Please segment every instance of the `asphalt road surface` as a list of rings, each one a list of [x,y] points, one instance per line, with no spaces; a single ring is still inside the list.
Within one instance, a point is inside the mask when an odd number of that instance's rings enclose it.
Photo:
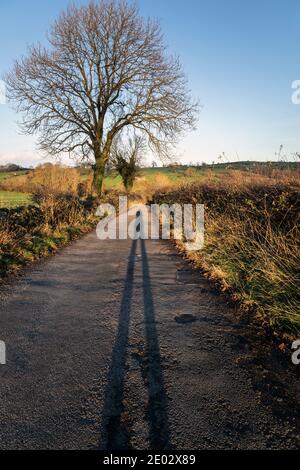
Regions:
[[[264,369],[251,358],[251,347],[243,337],[234,311],[176,252],[170,243],[159,241],[99,241],[92,232],[50,258],[33,266],[7,290],[0,304],[0,339],[6,342],[8,364],[0,366],[0,449],[235,449],[296,448],[299,443],[296,430],[297,418],[293,413],[276,413],[266,391],[267,386],[255,386],[254,377],[263,377]]]

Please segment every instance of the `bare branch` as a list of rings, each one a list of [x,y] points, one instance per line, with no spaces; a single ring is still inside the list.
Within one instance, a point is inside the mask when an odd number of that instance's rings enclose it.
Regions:
[[[198,108],[197,103],[192,102],[185,77],[178,59],[167,56],[166,49],[159,24],[155,21],[142,19],[136,6],[117,0],[102,0],[80,7],[72,6],[62,13],[52,27],[49,36],[49,47],[45,49],[39,45],[29,48],[27,55],[16,62],[11,72],[6,75],[9,97],[23,115],[22,130],[28,134],[39,133],[39,146],[53,155],[63,152],[73,152],[80,149],[84,158],[89,158],[92,154],[99,168],[103,169],[108,160],[113,140],[127,128],[137,130],[146,137],[151,148],[162,155],[166,154],[169,146],[174,145],[183,133],[194,128]]]

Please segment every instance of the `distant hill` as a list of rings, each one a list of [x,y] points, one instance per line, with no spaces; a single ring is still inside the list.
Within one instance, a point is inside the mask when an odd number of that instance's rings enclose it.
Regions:
[[[204,164],[204,167],[209,168],[230,169],[253,170],[256,168],[268,167],[276,169],[283,169],[287,168],[294,169],[298,167],[299,163],[295,161],[267,161],[269,162],[263,161],[237,161],[233,162],[220,162],[212,164]]]

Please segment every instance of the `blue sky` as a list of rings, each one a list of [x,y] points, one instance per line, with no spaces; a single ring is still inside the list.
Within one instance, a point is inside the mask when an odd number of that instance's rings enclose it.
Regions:
[[[142,14],[159,18],[171,53],[179,54],[188,78],[193,95],[200,100],[202,106],[197,129],[183,140],[178,149],[182,161],[207,162],[216,161],[223,151],[229,160],[271,160],[277,158],[275,154],[282,143],[284,153],[289,156],[300,150],[300,105],[294,105],[291,100],[291,83],[300,78],[300,30],[299,26],[300,0],[139,0]],[[12,61],[26,51],[26,45],[38,41],[45,42],[45,33],[56,16],[70,2],[66,0],[5,0],[0,6],[0,73],[4,72],[10,68]],[[0,105],[0,163],[11,161],[26,164],[35,164],[46,159],[35,149],[35,138],[19,135],[16,122],[19,117],[5,105]],[[79,0],[74,3],[87,3]]]

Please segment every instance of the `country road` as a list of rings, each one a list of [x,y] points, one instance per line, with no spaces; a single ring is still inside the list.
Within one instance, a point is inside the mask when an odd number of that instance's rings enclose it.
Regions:
[[[34,265],[9,288],[0,305],[0,339],[6,342],[8,364],[0,366],[0,449],[264,449],[269,448],[292,449],[299,445],[296,428],[297,420],[293,413],[275,413],[262,388],[254,385],[254,377],[264,372],[251,358],[251,347],[245,339],[235,313],[199,274],[192,271],[190,265],[179,256],[168,241],[99,241],[92,232],[48,259]]]

